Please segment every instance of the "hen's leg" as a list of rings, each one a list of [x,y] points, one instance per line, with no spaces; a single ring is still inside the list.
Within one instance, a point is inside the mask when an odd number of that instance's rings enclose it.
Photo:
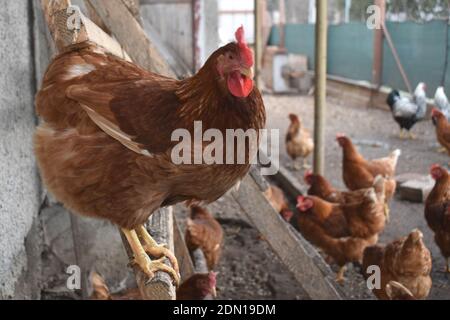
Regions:
[[[387,202],[385,202],[384,205],[384,213],[386,218],[386,222],[389,222],[390,220],[390,210],[389,206]]]
[[[153,257],[158,258],[164,258],[164,257],[168,258],[173,267],[173,272],[174,270],[176,276],[174,280],[178,283],[179,281],[179,269],[178,262],[174,254],[170,250],[166,248],[166,245],[162,244],[158,244],[151,236],[143,225],[141,225],[135,230],[144,243],[143,247],[146,253]]]
[[[402,141],[404,138],[404,132],[403,128],[400,128],[400,132],[399,137]]]
[[[179,278],[178,273],[174,270],[166,265],[161,261],[163,259],[152,261],[149,257],[143,247],[135,230],[122,229],[122,233],[123,232],[133,252],[134,256],[134,263],[138,265],[147,276],[152,279],[157,271],[162,271],[168,273],[174,280],[178,286]]]
[[[411,132],[409,130],[408,135],[411,140],[416,140],[417,139],[416,135],[415,135]]]
[[[303,158],[303,169],[310,169],[311,167],[308,163],[307,159],[305,158]]]
[[[336,281],[337,282],[341,284],[342,284],[345,282],[345,278],[344,275],[346,270],[346,266],[345,265],[341,267],[340,268],[337,274]]]
[[[446,262],[446,273],[450,273],[450,257],[447,257]]]
[[[297,159],[293,160],[293,169],[294,171],[298,171],[302,168],[301,167]]]

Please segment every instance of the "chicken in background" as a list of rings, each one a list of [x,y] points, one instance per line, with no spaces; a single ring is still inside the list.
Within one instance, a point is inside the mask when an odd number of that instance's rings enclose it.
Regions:
[[[305,197],[301,196],[297,198],[297,207],[300,213],[297,217],[297,224],[300,231],[307,240],[319,248],[336,262],[340,268],[336,279],[339,283],[344,281],[344,275],[347,263],[362,263],[363,252],[366,247],[377,243],[378,239],[378,234],[384,230],[386,219],[384,213],[384,189],[379,194],[372,188],[367,191],[363,198],[359,203],[346,204],[333,204],[314,196]]]
[[[429,227],[434,233],[435,241],[446,261],[445,273],[450,273],[450,175],[448,171],[438,165],[433,165],[430,171],[431,175],[436,182],[425,203],[425,217]]]
[[[202,274],[195,274],[181,284],[181,286],[177,289],[176,296],[176,300],[205,300],[208,296],[217,297],[216,284],[217,280],[216,279],[218,273],[212,272]]]
[[[138,288],[134,288],[123,290],[117,293],[112,294],[109,289],[103,277],[96,272],[92,272],[90,276],[90,282],[92,286],[93,291],[90,300],[142,300],[142,297]]]
[[[214,299],[217,295],[216,286],[216,279],[217,273],[213,272],[202,274],[195,274],[182,283],[176,292],[176,300],[203,300],[211,295]],[[127,289],[114,294],[111,294],[109,289],[104,279],[98,273],[93,273],[90,278],[91,284],[93,288],[93,292],[90,299],[93,300],[143,300],[140,292],[138,288]]]
[[[264,193],[269,202],[276,211],[279,212],[285,221],[290,222],[293,216],[293,212],[290,210],[288,202],[283,191],[279,188],[273,185],[270,185],[270,186]]]
[[[394,90],[388,95],[387,102],[390,108],[394,118],[400,127],[400,139],[405,139],[404,130],[407,131],[410,139],[414,139],[416,138],[410,131],[416,123],[424,119],[426,115],[427,109],[426,84],[420,82],[415,90],[413,99],[401,96],[398,90]]]
[[[172,133],[181,127],[194,136],[194,122],[201,121],[203,132],[216,128],[225,136],[227,130],[255,130],[258,135],[265,126],[265,107],[260,93],[253,83],[253,53],[245,40],[244,28],[240,26],[235,34],[236,40],[216,50],[194,76],[181,80],[173,79],[146,70],[112,55],[90,42],[83,42],[69,47],[52,61],[45,74],[42,86],[36,97],[36,110],[42,121],[36,131],[34,139],[35,152],[42,179],[48,190],[72,212],[110,221],[121,228],[134,254],[134,261],[151,280],[157,270],[170,274],[175,283],[179,284],[179,271],[177,259],[172,252],[156,242],[143,226],[151,214],[160,208],[186,201],[213,202],[221,197],[249,172],[252,153],[249,147],[241,151],[246,160],[243,164],[226,165],[216,164],[176,164],[172,156],[172,150],[179,143],[172,140]],[[163,256],[170,260],[172,268],[163,263]]]
[[[318,174],[315,174],[311,171],[306,171],[304,175],[304,180],[308,186],[309,184],[308,195],[315,196],[332,203],[349,204],[361,201],[364,197],[366,193],[370,188],[366,188],[353,191],[340,191],[333,187],[329,181],[328,181],[322,176]],[[384,190],[386,180],[380,175],[375,178],[372,188],[373,187],[378,193],[380,190]]]
[[[205,209],[198,206],[191,206],[190,218],[188,218],[185,236],[186,244],[190,252],[192,252],[199,248],[203,251],[206,261],[208,269],[213,270],[218,263],[221,255],[223,238],[223,229],[219,223],[208,210]]]
[[[411,292],[411,291],[404,286],[400,283],[395,281],[390,281],[386,286],[386,293],[390,301],[391,300],[417,300]]]
[[[308,168],[310,167],[307,162],[307,157],[313,152],[314,148],[314,142],[309,131],[302,125],[301,121],[298,116],[294,114],[290,114],[289,116],[291,123],[290,123],[286,137],[286,149],[288,154],[293,161],[293,170],[300,170],[300,167],[297,161],[298,157],[303,159],[303,168]]]
[[[450,124],[444,114],[440,111],[436,109],[432,109],[432,119],[436,129],[436,135],[438,142],[441,144],[442,148],[438,151],[444,153],[448,153],[450,156]]]
[[[434,99],[435,105],[444,115],[447,119],[449,122],[450,120],[450,104],[443,87],[442,86],[437,88]]]
[[[393,242],[384,247],[379,245],[372,246],[365,249],[363,260],[363,274],[366,279],[374,273],[367,273],[369,266],[378,266],[380,271],[380,287],[373,289],[373,293],[380,299],[385,300],[389,299],[386,289],[387,284],[392,281],[397,281],[407,288],[413,295],[417,299],[423,299],[427,297],[430,291],[432,284],[432,280],[430,276],[432,265],[431,254],[423,242],[423,234],[418,230],[414,230],[408,236]]]
[[[343,151],[343,180],[348,189],[353,191],[366,188],[370,188],[373,185],[375,177],[379,175],[383,176],[386,180],[385,184],[386,200],[386,214],[389,220],[389,207],[387,204],[395,194],[396,188],[395,172],[401,152],[400,148],[394,151],[387,157],[373,160],[366,160],[357,150],[350,138],[349,138],[343,134],[337,134],[337,140]]]

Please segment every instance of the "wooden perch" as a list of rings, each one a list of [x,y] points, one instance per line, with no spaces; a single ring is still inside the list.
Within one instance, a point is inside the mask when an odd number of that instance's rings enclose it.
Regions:
[[[194,266],[184,239],[184,236],[176,219],[174,215],[174,237],[175,255],[177,258],[179,264],[181,279],[181,283],[185,281],[195,273]]]
[[[239,190],[232,192],[232,196],[252,223],[267,241],[270,246],[278,256],[282,262],[292,273],[297,280],[312,299],[331,300],[342,299],[342,295],[334,284],[334,278],[330,269],[314,249],[304,240],[302,236],[287,224],[273,208],[267,200],[263,193],[267,187],[260,175],[258,169],[252,168],[251,173],[243,180]]]
[[[87,0],[96,11],[98,15],[106,26],[123,46],[125,50],[129,53],[133,61],[146,69],[165,76],[174,77],[178,76],[167,62],[165,57],[152,41],[150,41],[142,27],[136,20],[122,1],[123,0]]]
[[[142,296],[146,300],[175,300],[176,296],[175,291],[175,287],[173,286],[171,277],[166,272],[157,272],[154,278],[149,281],[147,275],[143,273],[139,267],[135,265],[134,269],[138,286]],[[173,211],[171,206],[167,208],[163,208],[153,213],[145,226],[147,230],[152,236],[155,241],[161,244],[166,244],[169,250],[174,251]],[[129,257],[133,258],[133,253],[124,235],[121,233],[123,242]]]
[[[132,61],[118,42],[113,39],[86,17],[79,12],[80,16],[80,29],[71,29],[67,27],[67,21],[75,12],[66,10],[71,6],[70,0],[41,0],[41,5],[43,9],[46,21],[58,51],[63,51],[67,46],[86,41],[94,42],[107,50],[111,53],[127,60]],[[175,299],[175,289],[172,283],[172,280],[168,274],[161,272],[157,272],[154,278],[149,283],[146,275],[139,269],[135,267],[136,279],[142,295],[143,299],[153,299],[168,300]],[[173,218],[171,208],[166,208],[153,213],[147,225],[149,232],[158,243],[163,243],[167,244],[169,249],[173,250]],[[134,256],[129,250],[127,241],[125,240],[124,245],[131,260]],[[131,14],[124,5],[126,13]],[[132,48],[134,53],[138,48]],[[153,59],[149,55],[148,60]]]

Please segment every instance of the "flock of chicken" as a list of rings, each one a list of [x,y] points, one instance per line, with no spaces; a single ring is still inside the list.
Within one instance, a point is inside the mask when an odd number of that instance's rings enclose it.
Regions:
[[[424,245],[422,231],[414,230],[407,236],[399,239],[383,247],[377,244],[379,235],[384,229],[389,220],[389,202],[394,195],[396,188],[395,172],[401,151],[397,149],[384,159],[367,160],[359,153],[349,137],[339,133],[336,138],[338,143],[343,150],[343,180],[349,191],[341,191],[336,189],[322,176],[307,170],[303,178],[309,187],[307,196],[298,196],[297,203],[296,225],[306,239],[316,246],[333,262],[341,267],[336,277],[338,282],[344,282],[345,266],[349,263],[359,264],[366,279],[373,275],[370,266],[378,266],[381,277],[381,286],[372,290],[379,299],[421,299],[427,297],[432,286],[431,273],[432,262],[430,252]],[[436,184],[425,203],[425,218],[430,228],[435,233],[435,241],[447,262],[445,271],[450,273],[450,177],[448,171],[439,165],[433,165],[429,171]],[[394,90],[389,94],[387,102],[391,109],[394,118],[401,128],[400,137],[405,138],[404,130],[408,131],[410,138],[415,139],[409,131],[418,122],[425,118],[427,108],[426,85],[421,82],[417,87],[412,99],[401,97],[398,91]],[[286,137],[286,151],[294,161],[294,168],[299,169],[295,159],[308,157],[314,148],[310,133],[302,125],[298,116],[292,114],[288,116],[291,122]],[[450,115],[450,105],[442,88],[438,88],[435,99],[436,105],[432,112],[433,123],[436,127],[437,139],[450,155],[450,125],[448,119]],[[286,199],[271,197],[272,191],[266,195],[272,204],[288,221],[294,214],[286,209]],[[303,167],[308,168],[305,161]],[[278,190],[277,186],[270,189]]]

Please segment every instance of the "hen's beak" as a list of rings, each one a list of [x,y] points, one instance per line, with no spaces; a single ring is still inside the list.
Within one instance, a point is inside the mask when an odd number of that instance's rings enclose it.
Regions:
[[[246,68],[244,67],[240,69],[240,73],[250,79],[253,79],[253,72],[251,68]]]
[[[211,291],[211,295],[215,298],[217,297],[217,292],[216,287],[213,287]]]

